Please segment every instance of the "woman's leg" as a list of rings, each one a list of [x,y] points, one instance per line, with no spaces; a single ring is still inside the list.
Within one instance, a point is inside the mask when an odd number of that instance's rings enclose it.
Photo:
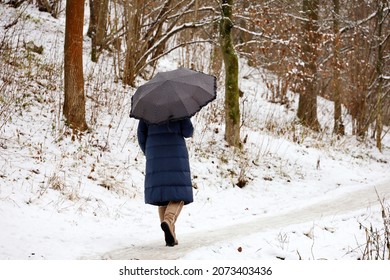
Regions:
[[[173,246],[178,244],[175,233],[175,223],[184,205],[184,201],[178,201],[176,202],[170,201],[165,210],[164,217],[164,218],[161,223],[161,227],[165,234],[165,239],[167,247],[168,246]]]
[[[159,218],[160,218],[160,222],[161,224],[164,219],[164,217],[167,206],[158,206]]]

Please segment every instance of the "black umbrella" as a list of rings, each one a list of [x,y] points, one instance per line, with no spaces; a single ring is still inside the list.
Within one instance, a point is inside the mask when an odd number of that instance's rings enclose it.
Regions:
[[[204,106],[216,98],[216,77],[214,76],[184,68],[180,68],[170,71],[157,73],[152,79],[138,88],[132,98],[132,103],[130,117],[143,120],[151,124],[160,124],[168,121],[188,118],[194,115]]]

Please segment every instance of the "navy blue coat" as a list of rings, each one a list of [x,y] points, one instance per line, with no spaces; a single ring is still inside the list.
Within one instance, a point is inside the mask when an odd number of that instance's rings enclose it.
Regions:
[[[145,194],[145,203],[160,206],[166,205],[171,201],[182,201],[186,204],[193,202],[193,195],[190,168],[187,146],[184,138],[193,136],[193,126],[189,118],[179,121],[170,122],[160,125],[150,125],[141,120],[139,122],[137,134],[139,144],[146,157]]]

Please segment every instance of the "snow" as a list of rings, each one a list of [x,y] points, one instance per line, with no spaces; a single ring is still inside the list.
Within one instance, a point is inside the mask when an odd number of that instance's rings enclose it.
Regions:
[[[62,91],[61,70],[64,18],[56,20],[28,5],[24,13],[30,15],[18,24],[20,39],[44,46],[44,55],[30,54],[39,66],[21,67],[14,77],[18,82],[4,95],[3,100],[13,100],[9,112],[10,117],[0,121],[0,260],[72,260],[101,258],[108,252],[123,248],[142,246],[157,241],[156,252],[166,251],[156,208],[143,203],[143,184],[145,160],[137,144],[136,135],[137,121],[128,117],[131,96],[135,89],[114,82],[112,63],[108,55],[101,64],[90,63],[88,57],[89,40],[85,39],[85,69],[89,134],[73,140],[64,124],[60,110]],[[178,238],[193,236],[233,225],[237,226],[261,218],[280,215],[379,184],[390,184],[390,135],[385,135],[383,153],[378,152],[371,139],[361,143],[352,136],[349,116],[344,113],[348,134],[339,139],[331,134],[332,103],[319,98],[319,116],[324,132],[312,133],[295,122],[297,99],[291,95],[293,101],[289,108],[266,101],[267,90],[261,77],[265,74],[246,66],[241,60],[240,73],[240,85],[245,94],[241,101],[243,117],[242,138],[247,137],[242,152],[226,147],[223,137],[223,85],[220,80],[217,100],[205,108],[193,118],[196,134],[188,142],[195,197],[195,202],[184,208],[176,226]],[[329,216],[320,216],[310,221],[299,222],[281,227],[276,226],[236,238],[233,232],[228,240],[222,240],[184,253],[181,260],[251,260],[299,259],[310,260],[355,260],[362,257],[366,242],[365,227],[384,230],[379,203]],[[0,29],[9,23],[17,11],[0,3]],[[160,61],[159,70],[174,69],[178,64],[176,51]],[[242,188],[235,186],[241,174],[249,182]],[[52,72],[44,68],[44,63],[52,65]],[[0,88],[6,87],[4,78],[0,83]]]

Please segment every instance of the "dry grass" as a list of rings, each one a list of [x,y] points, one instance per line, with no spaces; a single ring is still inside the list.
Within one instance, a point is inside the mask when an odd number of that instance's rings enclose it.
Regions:
[[[360,228],[365,231],[366,238],[366,242],[364,245],[361,258],[359,259],[366,260],[390,260],[390,205],[385,204],[385,200],[380,198],[378,194],[378,198],[381,204],[381,213],[383,224],[383,228],[378,229],[372,225],[366,226],[360,223]]]

